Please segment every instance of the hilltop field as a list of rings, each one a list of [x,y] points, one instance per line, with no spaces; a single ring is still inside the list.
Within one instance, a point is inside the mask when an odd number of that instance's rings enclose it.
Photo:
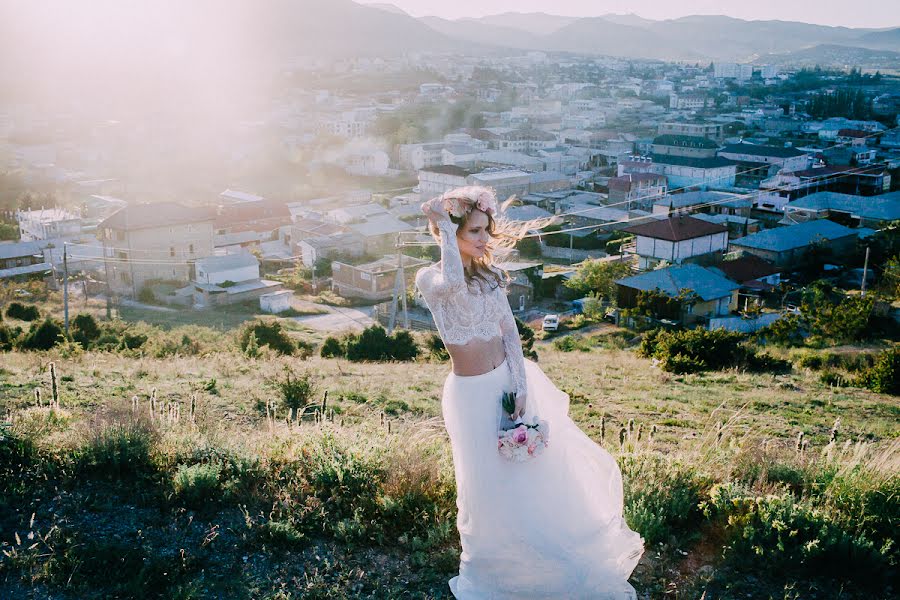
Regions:
[[[320,356],[323,337],[280,318],[297,351],[282,356],[258,340],[241,345],[241,329],[182,326],[167,330],[143,323],[118,325],[123,341],[97,337],[88,351],[70,341],[48,350],[0,352],[0,548],[0,598],[450,598],[446,582],[458,565],[452,461],[439,413],[440,390],[449,366],[427,335],[414,334],[420,353],[414,360],[362,362]],[[607,326],[533,343],[540,366],[571,398],[571,414],[584,430],[618,459],[626,481],[626,518],[645,538],[648,549],[631,579],[641,598],[891,598],[897,591],[900,403],[897,397],[851,386],[848,364],[883,347],[772,349],[772,355],[792,362],[788,370],[755,373],[736,368],[687,374],[670,373],[637,354],[635,334]],[[290,421],[293,406],[302,416]]]

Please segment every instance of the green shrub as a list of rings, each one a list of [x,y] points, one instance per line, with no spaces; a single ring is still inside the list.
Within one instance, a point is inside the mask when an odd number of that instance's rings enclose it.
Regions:
[[[514,317],[522,346],[523,354],[526,358],[537,360],[538,357],[536,352],[533,348],[535,337],[535,330],[532,328],[517,317]]]
[[[385,476],[384,468],[373,458],[341,443],[333,435],[325,434],[313,443],[305,445],[303,452],[297,459],[285,462],[272,461],[269,480],[277,485],[273,491],[280,500],[278,508],[272,518],[278,520],[289,520],[304,533],[327,534],[347,542],[374,538],[380,530],[378,499]]]
[[[799,366],[814,370],[818,370],[822,368],[824,362],[822,356],[815,354],[803,354],[798,360]]]
[[[24,321],[35,321],[40,318],[40,312],[37,306],[33,305],[27,305],[17,302],[13,302],[8,305],[6,312],[7,317]]]
[[[359,334],[349,334],[346,339],[346,356],[349,360],[358,361],[413,360],[419,353],[418,347],[410,332],[401,329],[389,336],[384,328],[377,324],[369,327]]]
[[[10,351],[15,347],[21,333],[22,332],[21,328],[8,326],[0,323],[0,351]]]
[[[753,569],[778,574],[819,573],[870,583],[872,577],[883,578],[889,570],[886,549],[880,548],[864,535],[852,535],[831,520],[822,510],[812,507],[808,501],[797,500],[789,493],[756,496],[733,484],[714,486],[703,506],[705,515],[724,530],[726,536],[724,557],[727,564],[740,569]]]
[[[840,387],[846,387],[851,384],[851,380],[841,373],[831,370],[827,370],[822,372],[819,378],[820,382],[826,385]]]
[[[312,403],[312,399],[316,392],[316,386],[309,373],[305,373],[299,376],[286,366],[283,377],[273,379],[271,383],[280,394],[282,405],[290,410],[290,420],[296,420],[298,410],[304,409]]]
[[[277,547],[289,549],[303,545],[305,542],[305,536],[303,532],[299,530],[289,521],[268,521],[260,527],[259,534],[263,540]]]
[[[101,331],[95,318],[89,314],[77,314],[73,320],[71,329],[73,341],[80,343],[83,348],[87,349],[91,347],[92,343],[100,337]]]
[[[862,373],[858,379],[861,385],[875,392],[896,395],[900,395],[900,346],[896,346],[880,353],[875,360],[873,365]]]
[[[344,348],[339,339],[329,335],[325,340],[321,349],[320,355],[325,358],[332,358],[344,356],[345,352]]]
[[[406,361],[415,359],[419,353],[419,349],[411,333],[406,330],[397,330],[392,337],[393,358],[396,360]]]
[[[390,338],[384,328],[377,324],[366,328],[361,334],[348,336],[346,344],[346,355],[348,359],[355,361],[364,361],[368,360],[375,361],[390,360],[392,356]]]
[[[791,370],[789,361],[778,359],[765,354],[759,354],[743,344],[744,334],[723,329],[710,330],[700,329],[667,331],[662,329],[656,329],[646,334],[638,350],[639,356],[658,359],[662,368],[666,371],[682,374],[737,367],[757,372],[764,371],[782,372]]]
[[[81,471],[97,476],[114,479],[131,479],[152,473],[155,469],[152,454],[156,433],[141,421],[131,421],[126,423],[115,423],[91,432],[87,440],[78,453],[78,465]]]
[[[255,335],[257,346],[265,345],[277,353],[284,355],[293,355],[297,349],[297,345],[277,321],[265,321],[257,320],[244,325],[240,331],[238,337],[239,346],[242,352],[246,353],[251,343],[250,338],[251,334]]]
[[[31,327],[21,340],[18,347],[25,350],[49,350],[65,339],[65,335],[62,325],[48,317],[44,321],[39,324],[33,322]]]
[[[430,334],[427,339],[427,345],[431,357],[438,360],[444,361],[450,358],[449,354],[443,341],[439,335],[435,334]]]
[[[581,336],[573,335],[568,335],[554,339],[553,346],[558,350],[564,352],[578,351],[587,352],[591,350],[591,344]]]
[[[791,346],[802,345],[804,340],[804,328],[801,323],[799,316],[794,314],[787,314],[765,327],[756,332],[755,337],[763,342],[787,347]]]
[[[625,516],[629,525],[643,536],[648,544],[677,541],[691,535],[702,517],[699,505],[705,484],[690,467],[667,461],[663,457],[647,456],[625,458],[622,465],[623,478],[625,482]]]
[[[155,293],[150,285],[146,285],[141,288],[136,299],[140,302],[147,304],[153,304],[157,303],[157,299]]]
[[[202,509],[215,504],[220,500],[221,492],[221,487],[219,482],[222,469],[219,464],[211,463],[204,464],[180,465],[173,476],[173,490],[176,498],[183,502],[186,507],[194,509]]]

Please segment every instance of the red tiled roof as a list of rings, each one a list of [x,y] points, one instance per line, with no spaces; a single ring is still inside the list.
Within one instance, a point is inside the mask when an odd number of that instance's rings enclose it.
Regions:
[[[851,129],[840,129],[837,134],[839,137],[843,137],[864,138],[870,136],[869,132],[861,130]]]
[[[642,236],[670,241],[681,241],[729,231],[726,226],[705,221],[687,216],[680,216],[663,220],[654,221],[630,227],[623,231]]]
[[[749,254],[737,259],[721,263],[718,267],[729,279],[739,283],[745,283],[780,272],[781,270],[765,260],[754,255]]]

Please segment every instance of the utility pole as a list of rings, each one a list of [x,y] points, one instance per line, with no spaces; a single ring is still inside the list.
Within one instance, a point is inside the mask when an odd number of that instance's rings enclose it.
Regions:
[[[863,270],[861,285],[861,297],[865,297],[866,291],[867,270],[870,252],[870,248],[871,247],[867,246],[866,251]]]
[[[69,318],[68,295],[68,276],[67,253],[67,244],[64,242],[64,254],[63,258],[64,270],[64,311],[65,333],[68,338],[69,332]]]

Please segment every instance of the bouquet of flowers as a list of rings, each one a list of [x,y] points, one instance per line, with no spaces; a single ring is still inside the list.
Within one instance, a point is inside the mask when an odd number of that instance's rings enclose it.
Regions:
[[[546,421],[541,421],[535,416],[531,424],[521,422],[511,423],[511,426],[501,427],[498,433],[498,451],[505,459],[515,462],[522,462],[540,455],[549,444],[549,427]],[[515,395],[505,391],[502,398],[502,405],[504,412],[508,414],[513,412],[515,407]]]

